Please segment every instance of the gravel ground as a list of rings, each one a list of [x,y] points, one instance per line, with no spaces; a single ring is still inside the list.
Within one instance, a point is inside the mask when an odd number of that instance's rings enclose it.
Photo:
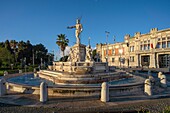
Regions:
[[[107,112],[124,112],[126,113],[142,111],[150,111],[150,113],[160,113],[164,111],[169,105],[170,107],[170,98],[166,98],[162,99],[146,100],[142,101],[124,102],[116,102],[118,103],[113,102],[103,103],[98,100],[94,100],[88,101],[84,100],[80,101],[68,101],[70,102],[65,101],[56,103],[53,105],[51,105],[47,106],[48,102],[43,104],[47,105],[45,106],[41,105],[35,106],[15,106],[13,105],[0,103],[0,113],[53,113],[68,112],[73,113],[71,112],[84,113],[89,113],[102,112],[100,113]]]

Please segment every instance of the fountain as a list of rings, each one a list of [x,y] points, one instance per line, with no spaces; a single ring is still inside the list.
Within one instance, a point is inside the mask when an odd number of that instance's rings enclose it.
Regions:
[[[87,47],[86,45],[80,43],[80,34],[82,31],[82,25],[80,24],[80,20],[77,20],[77,24],[75,26],[69,27],[67,28],[72,28],[76,27],[76,35],[77,43],[73,46],[71,47],[69,56],[67,62],[53,62],[53,66],[48,66],[48,70],[41,70],[33,75],[34,74],[10,78],[8,80],[8,86],[10,90],[15,91],[26,93],[28,93],[39,94],[40,90],[39,86],[40,86],[41,82],[46,82],[48,85],[48,95],[63,96],[99,96],[100,94],[101,88],[101,84],[104,82],[108,82],[110,89],[111,89],[110,94],[116,94],[120,95],[122,94],[121,90],[125,90],[123,94],[130,93],[140,90],[143,85],[144,81],[144,78],[138,76],[134,76],[121,70],[117,71],[115,71],[115,69],[109,67],[107,62],[95,62],[92,58],[92,49],[90,45],[90,43]],[[135,89],[131,88],[135,86]]]
[[[90,45],[90,44],[87,46],[83,44],[80,43],[80,34],[82,31],[82,24],[81,26],[80,21],[78,18],[76,26],[68,27],[69,28],[76,28],[76,37],[77,41],[75,45],[72,47],[71,47],[69,55],[68,60],[67,62],[53,62],[53,65],[48,67],[48,70],[42,70],[39,72],[38,73],[39,77],[47,79],[54,82],[56,84],[95,84],[104,82],[108,82],[117,78],[116,76],[110,76],[114,74],[115,73],[110,71],[112,70],[109,70],[109,67],[107,62],[94,62],[92,58],[92,49]],[[117,77],[119,78],[126,77],[124,76],[120,76],[122,77]]]

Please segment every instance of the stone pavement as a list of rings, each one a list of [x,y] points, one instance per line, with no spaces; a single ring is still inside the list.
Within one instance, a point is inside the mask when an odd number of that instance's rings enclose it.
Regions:
[[[69,97],[50,97],[48,102],[43,103],[39,102],[39,95],[12,93],[10,95],[6,95],[2,97],[0,97],[0,113],[34,113],[32,112],[41,113],[48,113],[69,112],[84,112],[88,113],[93,112],[130,112],[145,111],[149,111],[154,113],[163,111],[165,109],[169,106],[170,106],[170,95],[168,94],[164,95],[160,95],[149,97],[142,95],[114,97],[111,97],[110,102],[106,103],[101,102],[98,97],[75,97],[77,98]]]

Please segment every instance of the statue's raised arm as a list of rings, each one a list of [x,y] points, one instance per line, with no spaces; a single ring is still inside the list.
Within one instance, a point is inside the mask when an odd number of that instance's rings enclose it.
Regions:
[[[77,28],[76,29],[75,31],[76,41],[77,39],[76,43],[79,44],[80,44],[80,35],[83,29],[81,28],[83,28],[81,23],[80,25],[80,19],[77,19],[76,25],[75,26],[71,26],[69,27],[68,25],[67,29]]]
[[[76,26],[68,26],[67,29],[77,28],[76,27]]]

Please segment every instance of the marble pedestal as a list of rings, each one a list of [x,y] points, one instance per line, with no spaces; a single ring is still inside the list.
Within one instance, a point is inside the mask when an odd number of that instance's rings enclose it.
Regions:
[[[72,48],[73,50],[75,55],[73,56],[76,56],[73,60],[72,62],[78,62],[76,61],[80,62],[85,61],[86,51],[86,46],[82,44],[75,44]]]

